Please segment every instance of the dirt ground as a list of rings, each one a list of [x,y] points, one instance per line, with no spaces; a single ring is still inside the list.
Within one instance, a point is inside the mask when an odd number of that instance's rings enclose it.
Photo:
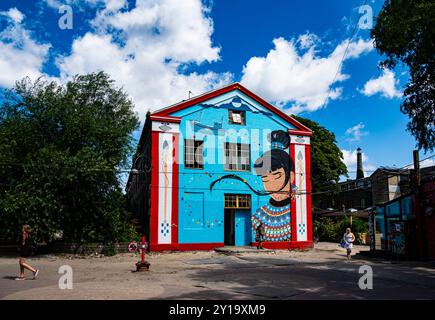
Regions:
[[[146,260],[152,264],[148,272],[135,273],[135,264],[141,257],[133,254],[121,254],[111,257],[83,257],[60,255],[39,256],[28,261],[41,270],[37,280],[31,280],[31,274],[27,272],[28,281],[15,281],[18,271],[17,257],[0,257],[0,299],[171,299],[435,299],[435,267],[433,263],[394,262],[377,259],[368,259],[355,255],[351,261],[346,261],[345,252],[335,244],[319,243],[313,250],[303,251],[248,252],[231,255],[211,251],[154,253],[146,256]],[[59,284],[59,268],[64,265],[71,266],[73,273],[73,289],[60,289]],[[369,265],[373,271],[373,289],[361,290],[358,284],[361,276],[359,270],[362,265]],[[361,247],[356,252],[368,249]]]

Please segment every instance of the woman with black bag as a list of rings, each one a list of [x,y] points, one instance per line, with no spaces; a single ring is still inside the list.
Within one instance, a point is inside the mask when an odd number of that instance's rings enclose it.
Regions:
[[[39,270],[34,268],[30,265],[25,262],[25,259],[33,255],[35,249],[34,242],[31,237],[32,228],[28,225],[23,225],[22,232],[20,236],[18,245],[20,254],[19,262],[20,270],[20,275],[15,280],[25,280],[24,273],[25,269],[27,269],[33,273],[33,280],[38,276]]]

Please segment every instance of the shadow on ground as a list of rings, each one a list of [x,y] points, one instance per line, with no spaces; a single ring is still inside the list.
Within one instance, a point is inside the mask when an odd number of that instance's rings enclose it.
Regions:
[[[350,261],[336,260],[327,263],[314,260],[311,264],[292,259],[272,259],[268,257],[238,257],[239,263],[233,259],[227,263],[221,261],[225,258],[219,259],[220,269],[206,269],[198,270],[186,275],[199,284],[195,286],[197,290],[176,295],[165,295],[159,298],[172,299],[277,299],[281,300],[292,299],[435,299],[435,278],[425,272],[417,272],[408,267],[403,270],[397,267],[392,269],[390,265],[373,265],[373,290],[361,290],[359,286],[360,275],[358,267],[368,262],[359,257]]]

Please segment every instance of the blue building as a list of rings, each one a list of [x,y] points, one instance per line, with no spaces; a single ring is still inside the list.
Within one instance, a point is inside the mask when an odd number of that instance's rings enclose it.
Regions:
[[[267,248],[306,248],[312,246],[310,159],[310,142],[311,130],[273,106],[238,83],[235,83],[148,114],[146,119],[126,189],[132,208],[139,216],[152,251],[163,250],[206,250],[225,245],[257,245],[256,230],[260,223],[264,226],[263,245]]]

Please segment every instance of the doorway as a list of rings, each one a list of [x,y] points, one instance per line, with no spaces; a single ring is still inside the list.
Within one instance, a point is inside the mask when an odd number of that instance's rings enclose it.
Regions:
[[[251,244],[252,240],[251,215],[250,210],[225,209],[224,230],[224,245],[233,246],[247,246]]]
[[[233,209],[225,209],[224,218],[224,245],[233,246],[235,245],[235,222],[234,224],[235,216],[235,210]]]
[[[251,196],[248,194],[225,194],[224,219],[224,245],[233,246],[243,246],[250,245],[252,241],[251,212]]]
[[[235,210],[235,246],[247,246],[251,244],[252,240],[251,214],[250,210]]]

